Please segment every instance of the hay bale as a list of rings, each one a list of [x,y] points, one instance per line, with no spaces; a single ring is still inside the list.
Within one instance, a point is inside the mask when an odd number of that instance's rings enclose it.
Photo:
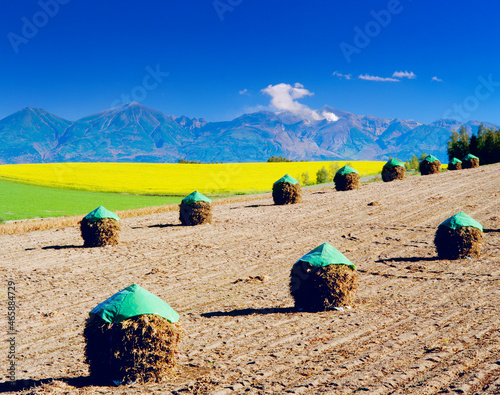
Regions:
[[[434,241],[439,259],[458,259],[468,257],[480,257],[480,246],[483,241],[482,230],[481,224],[462,212],[460,212],[439,225],[435,235]]]
[[[355,292],[358,286],[358,277],[357,272],[348,266],[335,264],[322,267],[316,267],[306,262],[302,262],[293,267],[290,279],[290,292],[295,302],[295,307],[307,311],[322,311],[334,307],[348,306],[352,304]],[[306,277],[300,280],[300,276]]]
[[[467,257],[480,257],[480,245],[483,241],[482,231],[474,227],[465,227],[458,229],[452,229],[445,227],[438,227],[436,232],[434,241],[438,255],[440,259],[459,259]]]
[[[390,182],[396,180],[403,180],[405,176],[405,168],[400,166],[397,166],[390,169],[386,168],[384,168],[381,174],[383,182]]]
[[[300,203],[302,200],[302,194],[301,187],[299,181],[292,177],[288,174],[287,174],[275,182],[274,182],[272,190],[272,194],[273,200],[275,205],[282,205]]]
[[[93,221],[83,218],[80,222],[80,226],[81,236],[84,241],[84,247],[101,247],[109,245],[113,246],[119,243],[120,224],[117,220],[109,218],[105,218]]]
[[[479,167],[479,158],[471,154],[467,154],[463,159],[462,168],[464,169],[475,168]]]
[[[462,161],[454,157],[453,159],[449,161],[448,166],[448,170],[461,170],[462,168]]]
[[[390,182],[396,180],[403,180],[405,176],[405,172],[406,170],[403,163],[395,159],[391,159],[384,165],[382,171],[381,175],[384,182]]]
[[[439,173],[441,170],[441,164],[439,160],[433,156],[432,155],[428,155],[425,159],[420,162],[419,166],[419,170],[422,175],[426,175],[435,174]]]
[[[178,323],[172,323],[156,314],[146,314],[127,319],[118,323],[108,323],[95,314],[86,321],[83,334],[86,342],[85,351],[85,361],[89,366],[90,375],[92,379],[101,382],[117,381],[125,383],[139,381],[137,382],[159,381],[172,375],[177,365],[177,350],[184,331]]]
[[[191,226],[198,225],[206,223],[212,223],[213,218],[212,213],[212,207],[211,203],[205,202],[194,202],[191,204],[180,203],[180,214],[179,218],[182,224],[186,226]]]
[[[299,260],[293,265],[290,276],[290,282],[289,286],[291,295],[294,299],[296,308],[308,311],[318,311],[325,310],[332,307],[340,307],[352,304],[355,292],[358,286],[358,277],[355,266],[343,255],[327,242],[314,249]]]
[[[279,205],[294,204],[302,202],[302,193],[300,183],[293,184],[288,182],[278,182],[273,185],[272,194],[273,200],[275,205]]]
[[[197,191],[194,191],[183,199],[180,205],[180,209],[179,218],[182,224],[186,226],[192,226],[207,223],[212,223],[213,218],[212,215],[212,209],[211,200]]]
[[[336,190],[340,191],[344,191],[358,189],[360,186],[360,178],[359,174],[355,173],[350,173],[346,175],[340,175],[336,174],[334,178],[334,181]]]
[[[346,164],[345,166],[338,170],[335,175],[334,180],[336,190],[340,191],[344,191],[358,189],[360,186],[360,178],[359,174],[356,170]]]

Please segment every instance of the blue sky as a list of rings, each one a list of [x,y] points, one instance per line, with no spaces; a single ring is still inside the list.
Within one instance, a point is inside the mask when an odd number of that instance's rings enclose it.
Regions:
[[[358,114],[431,122],[445,116],[463,121],[482,120],[500,124],[500,37],[498,23],[500,4],[494,0],[473,2],[461,0],[451,2],[419,0],[363,1],[341,0],[280,1],[264,0],[108,0],[19,0],[3,2],[0,17],[0,119],[26,106],[39,107],[72,121],[133,99],[167,114],[206,118],[211,121],[228,120],[247,112],[263,109],[316,109],[326,105]]]

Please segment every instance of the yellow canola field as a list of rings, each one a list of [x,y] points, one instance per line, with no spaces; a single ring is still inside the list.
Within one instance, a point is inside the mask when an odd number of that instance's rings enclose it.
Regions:
[[[316,172],[323,167],[330,169],[332,165],[342,167],[348,162],[277,162],[272,163],[184,164],[124,163],[66,163],[42,164],[0,165],[0,179],[4,180],[48,187],[93,191],[143,194],[184,195],[196,190],[208,195],[221,195],[270,191],[273,183],[287,173],[300,181],[303,173],[308,172],[311,181],[316,182]],[[371,161],[351,161],[350,165],[359,172],[361,176],[379,174],[385,162]]]

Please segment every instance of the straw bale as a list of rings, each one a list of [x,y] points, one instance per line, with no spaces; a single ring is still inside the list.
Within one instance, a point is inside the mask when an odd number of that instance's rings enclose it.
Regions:
[[[114,219],[108,218],[100,219],[96,221],[90,221],[84,218],[80,222],[81,235],[84,241],[84,247],[100,247],[108,245],[116,245],[119,243],[120,223]]]
[[[358,189],[360,186],[360,177],[358,173],[353,172],[345,175],[342,175],[337,173],[334,178],[335,188],[339,191],[344,191]]]
[[[279,205],[293,204],[302,202],[302,193],[300,183],[293,184],[288,182],[278,182],[273,185],[272,193],[274,204]]]
[[[212,207],[211,203],[206,202],[202,201],[198,201],[191,204],[190,205],[183,203],[180,204],[180,220],[183,225],[187,226],[191,226],[203,224],[208,223],[212,223],[213,219],[212,214]]]
[[[481,230],[474,227],[463,227],[455,230],[445,226],[439,226],[436,232],[434,241],[437,252],[440,259],[458,259],[468,257],[480,257],[480,246],[483,241],[483,236]]]
[[[467,160],[463,160],[462,167],[464,169],[475,168],[479,167],[479,159],[475,158],[471,158]]]
[[[308,311],[321,311],[333,307],[339,307],[351,305],[353,301],[355,292],[358,286],[358,278],[357,271],[346,265],[338,265],[334,264],[322,267],[317,267],[312,265],[307,262],[299,262],[293,266],[290,277],[290,292],[295,302],[295,307],[301,309]]]
[[[157,381],[172,376],[176,368],[178,356],[177,349],[184,332],[179,323],[171,323],[166,319],[154,314],[147,314],[130,318],[119,323],[108,323],[95,315],[87,319],[83,334],[86,342],[85,349],[85,356],[92,379],[99,382],[119,381],[123,383]]]
[[[461,170],[462,168],[462,163],[458,162],[454,164],[450,162],[448,165],[448,170]]]
[[[424,160],[420,162],[419,169],[421,175],[427,175],[436,174],[440,172],[441,170],[441,164],[439,160],[436,160],[432,162],[430,162],[424,159]]]
[[[401,166],[397,166],[390,168],[384,167],[381,174],[383,182],[388,182],[396,180],[403,180],[405,176],[405,168]]]

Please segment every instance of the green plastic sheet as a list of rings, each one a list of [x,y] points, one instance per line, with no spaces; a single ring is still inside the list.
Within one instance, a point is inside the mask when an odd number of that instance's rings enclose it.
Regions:
[[[440,224],[439,227],[444,226],[453,229],[458,229],[464,227],[474,227],[482,231],[483,231],[482,225],[466,214],[462,212],[460,212],[449,218]]]
[[[288,174],[287,174],[281,178],[274,183],[275,184],[285,182],[289,183],[294,185],[298,183],[299,181],[292,177]]]
[[[100,206],[85,216],[84,218],[88,220],[89,221],[93,222],[106,218],[110,218],[118,221],[120,218],[114,213],[108,210],[102,206]]]
[[[396,159],[391,159],[382,167],[391,169],[398,166],[403,167],[404,167],[404,164]]]
[[[426,161],[431,162],[437,161],[438,159],[432,155],[428,155],[425,159]]]
[[[328,243],[323,243],[298,260],[295,264],[302,262],[306,262],[314,266],[318,267],[322,267],[330,265],[346,265],[350,267],[354,270],[356,270],[356,266],[350,262],[347,258],[330,244]]]
[[[353,168],[348,165],[345,165],[336,172],[336,174],[342,175],[346,175],[351,173],[355,173],[359,174],[359,172]]]
[[[450,161],[451,164],[456,165],[458,163],[462,163],[462,161],[455,157]]]
[[[89,314],[98,316],[105,321],[111,323],[118,323],[132,317],[148,314],[156,314],[168,320],[169,322],[174,323],[179,320],[179,314],[160,298],[136,284],[133,284],[128,287],[120,291],[95,307]]]
[[[198,202],[202,201],[204,202],[211,203],[212,200],[208,198],[199,192],[198,191],[194,191],[189,195],[185,197],[182,201],[182,203],[189,205],[193,204],[194,202]]]
[[[472,159],[479,159],[478,157],[473,155],[469,153],[470,154],[468,154],[462,159],[466,161]]]

